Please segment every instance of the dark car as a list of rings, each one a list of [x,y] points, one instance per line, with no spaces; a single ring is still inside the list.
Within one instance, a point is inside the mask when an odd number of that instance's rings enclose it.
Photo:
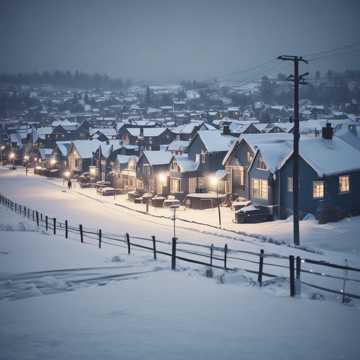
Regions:
[[[273,220],[273,217],[269,209],[265,206],[257,206],[251,205],[243,208],[235,212],[235,219],[237,223],[257,223],[262,222],[269,221]]]

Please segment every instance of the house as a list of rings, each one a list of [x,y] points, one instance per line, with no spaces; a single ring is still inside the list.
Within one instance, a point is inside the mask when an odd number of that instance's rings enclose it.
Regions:
[[[332,135],[331,126],[328,125],[323,131],[323,137],[302,137],[300,141],[300,150],[299,169],[300,177],[299,182],[300,186],[299,209],[301,214],[311,213],[321,217],[321,209],[326,206],[345,215],[360,214],[360,151],[347,143],[342,139]],[[284,159],[279,167],[280,171],[280,176],[279,183],[283,184],[280,188],[280,216],[285,217],[292,212],[292,178],[293,158],[292,151]]]
[[[112,177],[111,181],[114,188],[120,189],[123,191],[131,191],[136,190],[136,165],[139,157],[132,155],[117,155],[112,165]]]
[[[90,136],[92,139],[96,139],[103,142],[105,141],[112,140],[117,138],[117,132],[115,128],[90,128],[89,132]]]
[[[127,128],[125,129],[121,138],[124,144],[136,145],[140,145],[143,149],[150,150],[159,150],[161,145],[166,145],[170,143],[174,140],[175,136],[168,128],[142,128]]]
[[[97,140],[74,140],[71,144],[68,154],[67,160],[69,171],[73,174],[80,174],[89,170],[89,165],[95,165],[93,161],[94,154],[99,147],[101,143]]]
[[[53,159],[53,162],[56,168],[58,168],[61,174],[67,167],[67,162],[69,150],[71,146],[72,142],[70,141],[57,141],[53,149],[50,157]]]
[[[168,179],[169,165],[171,161],[172,157],[172,153],[165,151],[144,151],[140,156],[136,166],[137,188],[138,190],[146,192],[150,192],[158,194],[166,194],[168,191]]]
[[[190,142],[189,141],[177,140],[173,140],[168,146],[167,144],[166,150],[170,152],[174,155],[181,155],[187,152],[187,148]]]
[[[220,192],[224,192],[224,178],[221,176],[218,186],[214,189],[210,180],[219,173],[218,171],[224,169],[222,162],[235,138],[228,135],[224,135],[220,130],[200,130],[190,142],[187,155],[174,156],[170,164],[170,174],[169,179],[170,189],[170,193],[175,195],[180,198],[187,196],[192,193],[207,192],[210,190],[215,190]]]

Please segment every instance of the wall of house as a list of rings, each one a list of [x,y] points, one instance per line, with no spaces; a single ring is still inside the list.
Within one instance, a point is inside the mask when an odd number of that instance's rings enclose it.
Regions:
[[[277,205],[276,190],[276,185],[273,175],[270,170],[266,169],[259,169],[259,162],[261,158],[260,151],[256,155],[254,160],[248,172],[249,191],[248,196],[253,203],[257,205],[266,205],[264,206],[272,205]],[[252,179],[259,179],[268,181],[268,198],[264,199],[255,197],[252,195],[253,191],[252,186]]]
[[[248,151],[253,158],[254,153],[250,146],[244,141],[242,141],[236,145],[228,159],[225,165],[226,170],[229,175],[229,188],[231,193],[236,194],[243,197],[248,197],[249,191],[248,192],[249,187],[248,178],[247,172],[251,162],[249,160],[247,156]],[[241,186],[239,177],[234,179],[233,172],[239,171],[240,166],[244,166],[244,186]]]
[[[339,207],[347,213],[358,213],[360,210],[360,171],[335,175],[322,178],[319,178],[315,171],[302,159],[300,158],[299,164],[300,182],[300,188],[299,207],[301,215],[308,213],[311,213],[315,215],[318,208],[322,201],[326,201],[336,207]],[[293,204],[292,199],[293,193],[288,191],[287,185],[288,177],[292,177],[292,170],[293,162],[291,157],[286,163],[281,170],[280,180],[281,184],[281,216],[285,217],[292,213],[292,208]],[[325,181],[325,190],[324,199],[313,199],[313,181],[317,180],[321,180]],[[339,193],[339,175],[350,175],[350,193]]]

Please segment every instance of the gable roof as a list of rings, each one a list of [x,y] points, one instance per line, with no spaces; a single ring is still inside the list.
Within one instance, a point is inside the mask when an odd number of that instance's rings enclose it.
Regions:
[[[143,152],[143,156],[147,159],[150,165],[165,165],[169,164],[173,156],[170,152],[159,150],[161,151],[145,151]]]
[[[154,137],[159,136],[167,130],[167,128],[158,128],[152,127],[154,128],[143,128],[143,136],[146,137]],[[127,130],[132,136],[139,137],[140,135],[140,128],[127,128]]]
[[[229,135],[223,135],[221,131],[217,130],[201,130],[196,133],[198,134],[190,141],[189,148],[196,138],[199,137],[202,142],[209,153],[216,152],[225,152],[229,150],[231,146],[237,139]]]
[[[71,143],[79,154],[81,158],[85,159],[94,157],[93,156],[93,152],[94,152],[98,149],[101,144],[102,143],[97,140],[76,140]]]

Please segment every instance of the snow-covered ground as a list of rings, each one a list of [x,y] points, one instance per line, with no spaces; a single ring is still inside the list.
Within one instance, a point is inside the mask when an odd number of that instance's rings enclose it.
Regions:
[[[126,248],[105,245],[99,250],[96,243],[87,241],[83,245],[73,234],[66,240],[61,232],[56,236],[37,229],[32,222],[0,206],[0,359],[191,359],[196,358],[221,359],[289,359],[357,359],[360,352],[358,339],[360,308],[356,301],[343,306],[337,296],[322,294],[304,286],[301,298],[290,298],[288,281],[283,277],[273,281],[265,280],[263,288],[256,286],[255,277],[242,271],[225,274],[218,269],[213,279],[205,278],[205,268],[179,262],[179,271],[170,272],[170,258],[160,256],[155,262],[150,254],[136,250],[129,256]],[[66,218],[72,223],[119,233],[128,232],[146,236],[154,234],[160,239],[169,240],[172,235],[172,223],[167,219],[151,217],[114,205],[110,199],[86,197],[74,191],[67,193],[51,180],[33,176],[25,177],[16,172],[1,171],[0,180],[0,192],[19,202],[62,220]],[[178,239],[208,244],[214,243],[220,246],[226,242],[230,247],[254,251],[264,247],[266,253],[297,254],[340,262],[347,256],[352,265],[360,265],[359,256],[342,248],[340,252],[323,250],[322,254],[315,254],[242,236],[203,226],[178,222]],[[328,237],[334,234],[329,228]]]

